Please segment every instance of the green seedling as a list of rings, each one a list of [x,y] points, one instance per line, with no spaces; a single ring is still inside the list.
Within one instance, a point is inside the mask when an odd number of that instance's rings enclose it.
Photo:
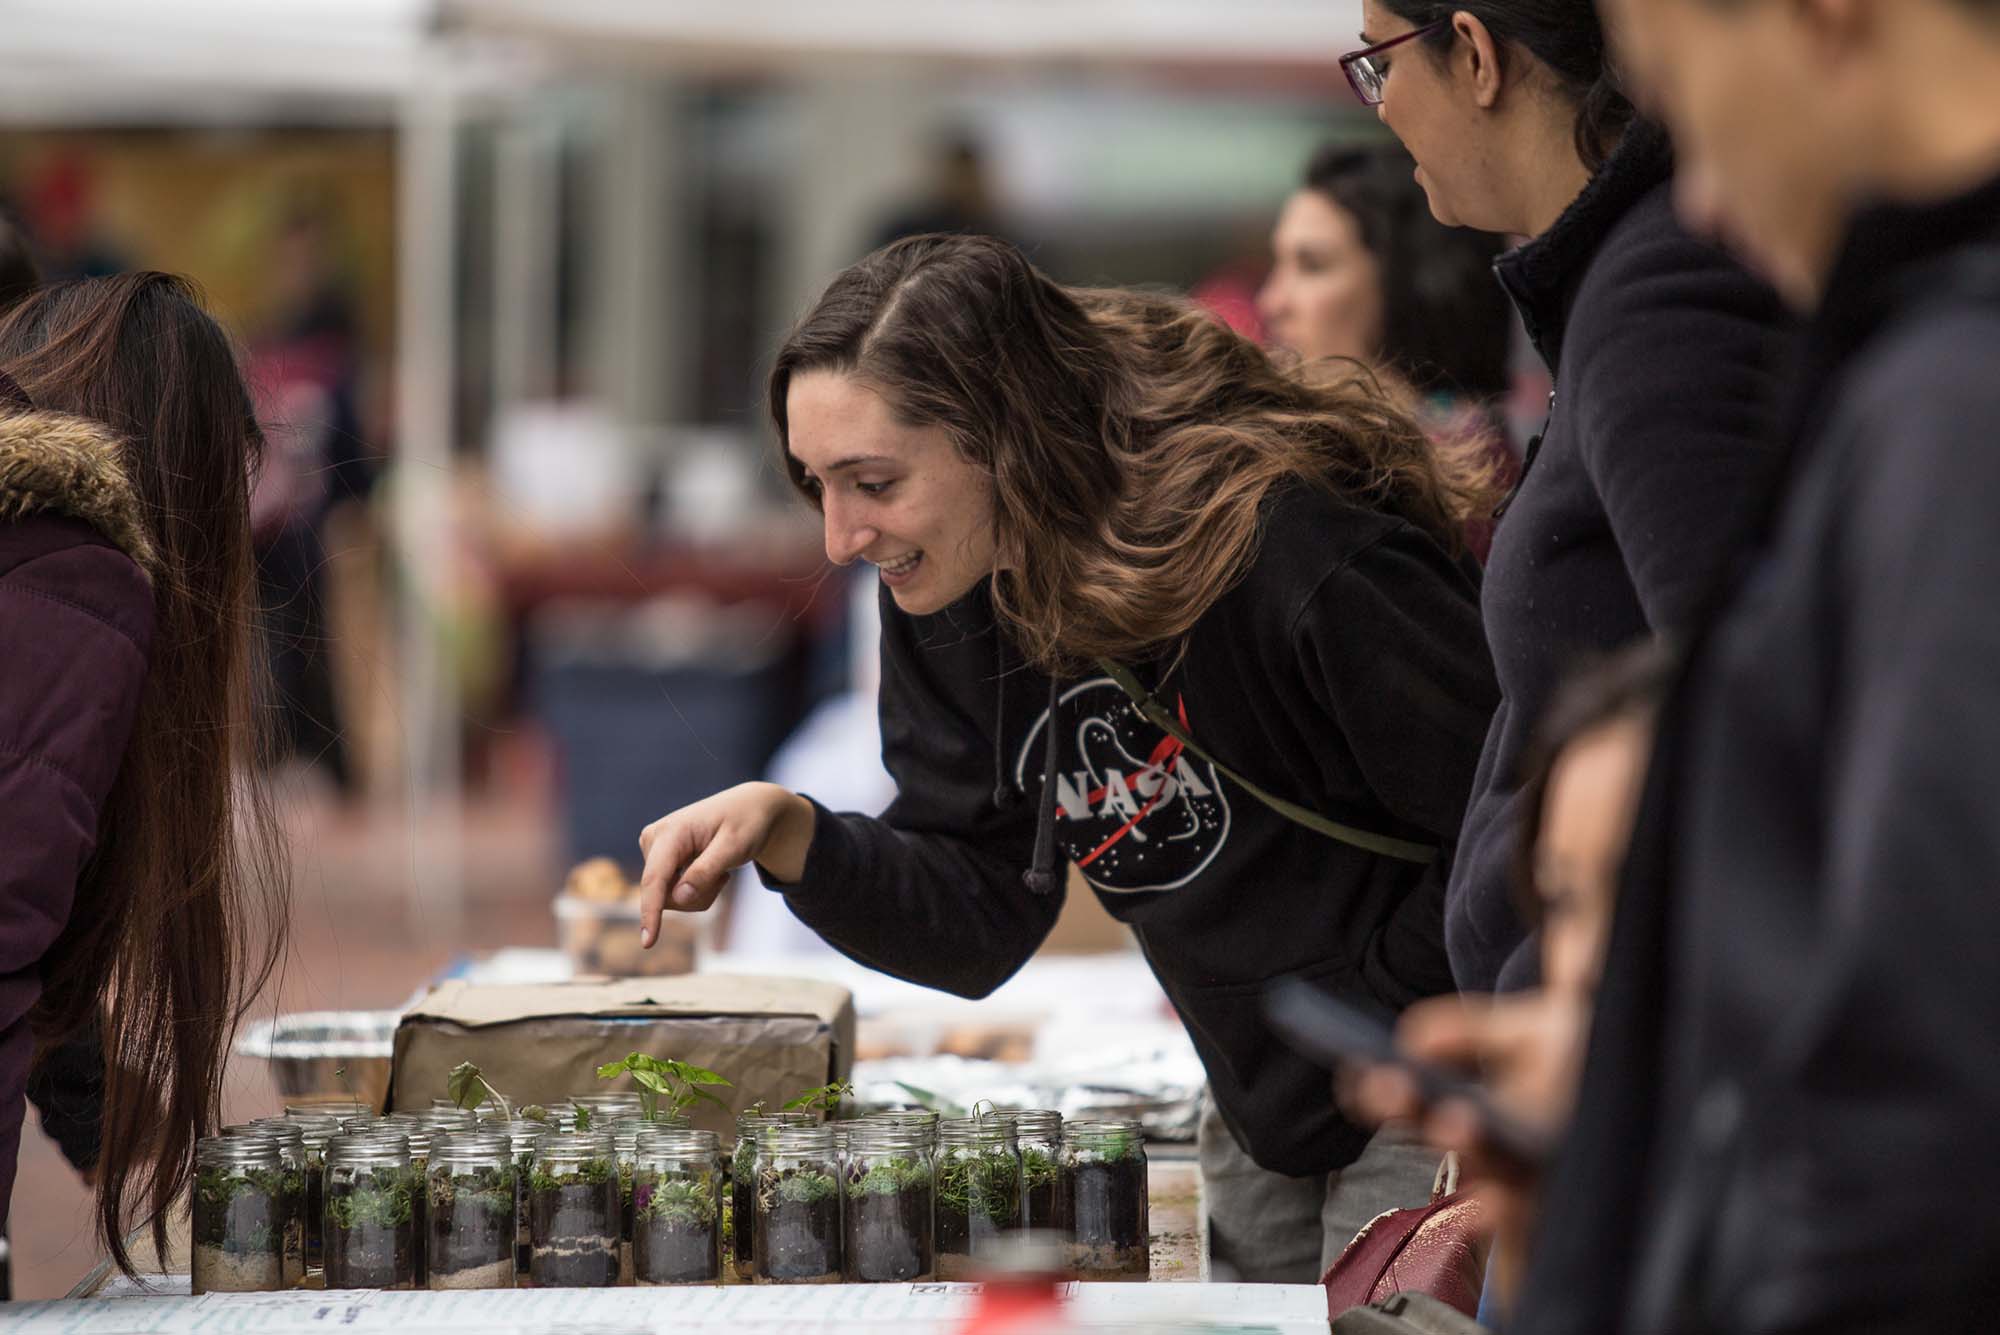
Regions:
[[[484,1078],[481,1068],[472,1062],[461,1062],[450,1071],[447,1082],[447,1095],[458,1109],[475,1109],[489,1100],[499,1105],[504,1116],[511,1121],[512,1117],[509,1101]]]
[[[828,1121],[836,1118],[842,1099],[852,1096],[854,1088],[851,1082],[839,1081],[803,1092],[782,1105],[782,1111],[821,1112]]]
[[[713,1071],[673,1059],[662,1059],[635,1052],[620,1061],[603,1065],[597,1069],[598,1078],[608,1080],[628,1074],[638,1086],[643,1118],[648,1121],[656,1120],[660,1103],[664,1098],[674,1112],[681,1112],[703,1100],[727,1111],[727,1104],[710,1092],[709,1087],[729,1087],[729,1081]],[[579,1130],[587,1129],[582,1114],[587,1110],[579,1108]]]

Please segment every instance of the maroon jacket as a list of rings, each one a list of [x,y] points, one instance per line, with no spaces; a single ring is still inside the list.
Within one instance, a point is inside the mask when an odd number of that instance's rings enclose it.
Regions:
[[[42,961],[70,918],[81,878],[97,845],[100,818],[133,729],[147,672],[155,600],[147,572],[153,553],[114,438],[94,423],[31,411],[0,418],[0,1231],[6,1228],[25,1102],[24,1091],[36,1041],[28,1023],[43,988]]]

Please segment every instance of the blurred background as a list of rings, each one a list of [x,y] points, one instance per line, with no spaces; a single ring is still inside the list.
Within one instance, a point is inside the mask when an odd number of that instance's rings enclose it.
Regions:
[[[1152,285],[1191,293],[1250,333],[1276,215],[1315,145],[1382,134],[1347,92],[1335,62],[1360,26],[1357,0],[702,0],[9,0],[0,45],[0,195],[51,278],[150,267],[190,275],[240,342],[276,452],[256,499],[277,719],[291,757],[276,770],[296,858],[293,954],[258,1013],[395,1009],[430,979],[473,968],[549,972],[561,939],[552,904],[574,862],[607,855],[636,873],[639,827],[683,802],[758,775],[790,775],[830,804],[866,809],[887,797],[872,748],[872,576],[827,568],[813,516],[784,492],[758,397],[771,350],[835,271],[896,234],[972,228],[1014,238],[1060,281]],[[83,1183],[29,1118],[14,1209],[16,1297],[60,1296],[94,1262]],[[767,897],[741,895],[700,944],[723,959],[812,950]],[[1075,894],[1051,950],[1120,950],[1124,933]],[[240,1059],[230,1077],[241,1113],[275,1110],[264,1063]]]

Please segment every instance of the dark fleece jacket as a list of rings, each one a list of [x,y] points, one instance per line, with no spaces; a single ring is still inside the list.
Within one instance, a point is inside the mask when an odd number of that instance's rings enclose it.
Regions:
[[[1680,628],[1697,612],[1744,541],[1773,466],[1779,374],[1791,346],[1790,327],[1773,292],[1718,249],[1684,232],[1671,213],[1671,150],[1659,129],[1641,123],[1548,233],[1500,259],[1496,269],[1556,381],[1549,422],[1496,529],[1482,593],[1483,620],[1502,695],[1483,749],[1446,903],[1446,938],[1456,982],[1468,992],[1516,988],[1536,977],[1536,953],[1509,882],[1520,815],[1521,767],[1546,704],[1565,674],[1646,634]]]

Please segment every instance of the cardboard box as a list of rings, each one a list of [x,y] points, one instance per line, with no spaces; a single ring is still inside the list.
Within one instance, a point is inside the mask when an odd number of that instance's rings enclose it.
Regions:
[[[448,1072],[460,1062],[472,1061],[513,1104],[555,1104],[577,1093],[634,1089],[628,1077],[601,1082],[595,1069],[635,1051],[686,1061],[714,1070],[733,1083],[713,1090],[729,1111],[697,1103],[692,1124],[730,1136],[735,1113],[759,1100],[774,1108],[803,1090],[848,1077],[854,1049],[855,1019],[851,993],[839,985],[796,979],[703,974],[672,978],[592,980],[540,985],[480,986],[459,981],[443,984],[405,1014],[395,1034],[390,1108],[420,1111],[445,1094]]]

